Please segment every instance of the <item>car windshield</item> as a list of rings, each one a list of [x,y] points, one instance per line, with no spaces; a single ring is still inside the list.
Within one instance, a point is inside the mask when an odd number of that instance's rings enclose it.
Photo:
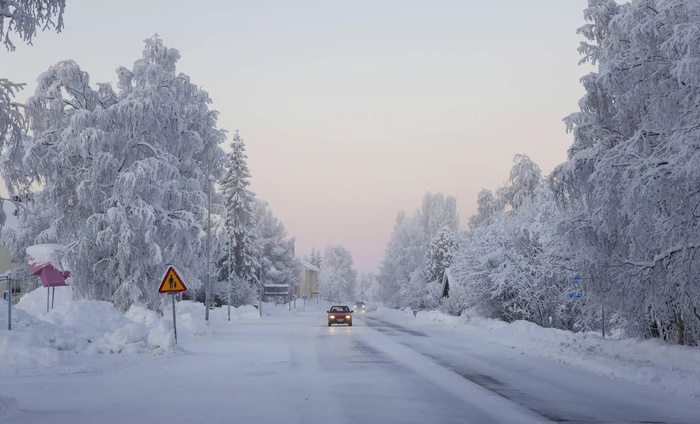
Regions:
[[[333,306],[330,310],[330,312],[349,312],[349,308],[346,306]]]

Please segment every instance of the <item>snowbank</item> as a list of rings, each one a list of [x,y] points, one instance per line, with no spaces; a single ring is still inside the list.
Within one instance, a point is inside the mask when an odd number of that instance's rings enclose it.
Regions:
[[[16,399],[12,398],[4,397],[0,396],[0,417],[9,415],[9,414],[18,409],[18,405]]]
[[[700,348],[675,345],[658,340],[614,339],[603,339],[599,333],[577,333],[556,329],[540,327],[531,322],[519,321],[511,323],[469,315],[458,317],[447,315],[437,311],[418,311],[415,317],[410,309],[401,311],[380,306],[375,312],[368,312],[369,316],[407,326],[454,332],[470,340],[483,343],[496,344],[520,350],[520,352],[553,359],[559,362],[583,368],[599,374],[648,386],[658,387],[668,392],[700,399]]]
[[[119,312],[111,302],[80,300],[73,300],[71,286],[57,287],[53,309],[46,313],[46,289],[41,287],[23,296],[13,311],[13,331],[7,331],[7,301],[0,302],[0,363],[13,365],[44,366],[58,363],[67,354],[85,354],[89,355],[122,353],[135,354],[142,353],[159,354],[174,349],[175,343],[172,326],[172,308],[165,308],[162,316],[156,312],[134,304],[126,313]],[[177,303],[178,336],[211,336],[211,328],[204,320],[204,307],[201,303],[183,301]],[[252,305],[231,309],[231,320],[260,319],[257,310]],[[212,321],[219,323],[227,322],[227,311],[225,307],[210,310]]]
[[[61,244],[42,244],[38,245],[29,246],[26,250],[27,255],[29,256],[28,263],[34,265],[38,265],[51,264],[58,269],[61,269],[60,261],[58,259],[66,249],[66,246]]]

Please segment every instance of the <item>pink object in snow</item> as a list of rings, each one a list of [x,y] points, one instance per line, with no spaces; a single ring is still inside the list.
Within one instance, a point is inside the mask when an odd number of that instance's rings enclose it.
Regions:
[[[70,276],[70,272],[57,270],[50,262],[49,258],[53,252],[66,247],[59,245],[38,245],[27,248],[27,255],[29,271],[30,275],[35,275],[39,276],[44,287],[67,286],[66,279]]]

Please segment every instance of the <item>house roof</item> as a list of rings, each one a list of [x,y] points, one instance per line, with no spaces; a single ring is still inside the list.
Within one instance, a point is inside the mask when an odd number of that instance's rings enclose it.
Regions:
[[[444,296],[445,294],[445,290],[448,285],[450,280],[453,280],[453,276],[451,268],[446,268],[443,275],[442,286],[441,295]]]
[[[298,258],[299,261],[301,265],[311,271],[318,272],[320,272],[320,269],[316,266],[311,263],[305,259],[301,258]]]

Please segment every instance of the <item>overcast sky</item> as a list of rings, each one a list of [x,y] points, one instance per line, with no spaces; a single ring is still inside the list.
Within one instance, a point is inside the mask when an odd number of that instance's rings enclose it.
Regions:
[[[583,92],[578,79],[591,69],[579,66],[577,28],[584,24],[582,13],[587,0],[334,1],[128,0],[112,1],[68,0],[63,33],[40,33],[32,47],[19,44],[15,53],[0,52],[0,76],[28,84],[21,101],[33,91],[37,76],[57,61],[74,58],[91,76],[92,82],[115,82],[115,68],[130,65],[141,55],[142,41],[156,33],[182,54],[178,69],[211,94],[223,128],[240,131],[247,144],[254,192],[268,203],[297,241],[298,256],[334,243],[350,248],[360,271],[373,270],[379,265],[397,213],[402,209],[412,214],[426,191],[456,195],[463,225],[476,208],[476,193],[482,188],[494,189],[506,180],[515,153],[526,153],[547,173],[564,160],[571,140],[561,119],[574,111]]]

